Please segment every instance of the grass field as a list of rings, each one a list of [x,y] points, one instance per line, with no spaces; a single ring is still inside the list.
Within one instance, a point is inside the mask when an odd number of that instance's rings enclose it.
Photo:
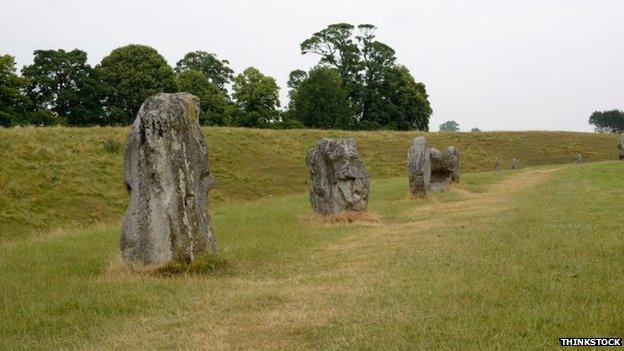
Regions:
[[[374,173],[370,211],[378,220],[366,223],[326,223],[311,215],[305,194],[298,194],[221,204],[212,213],[221,256],[230,266],[206,274],[165,277],[126,271],[118,260],[119,219],[84,229],[61,229],[8,241],[0,246],[0,349],[46,350],[51,349],[113,350],[144,349],[265,349],[512,350],[551,350],[557,348],[559,337],[623,336],[624,326],[624,234],[622,230],[622,211],[624,207],[624,163],[612,162],[534,167],[512,172],[464,174],[461,185],[427,200],[410,200],[405,177],[380,179],[381,166],[367,160]],[[307,143],[293,134],[291,142],[299,145],[286,159],[298,160]],[[222,141],[209,131],[216,172]],[[370,139],[361,138],[362,153],[381,152]],[[275,132],[235,131],[250,138],[262,138]],[[101,153],[101,167],[114,165],[118,158]],[[104,132],[121,137],[121,130],[105,128]],[[496,134],[470,135],[470,138],[493,138]],[[111,180],[117,170],[101,169]],[[110,203],[123,202],[119,193]],[[228,130],[217,130],[224,139]],[[82,169],[68,164],[64,169]],[[76,160],[82,151],[76,148]]]
[[[0,243],[59,228],[79,227],[86,224],[106,223],[121,217],[127,203],[127,198],[121,175],[123,147],[128,128],[24,128],[0,129]],[[322,137],[355,137],[362,156],[373,178],[405,177],[406,171],[406,153],[416,132],[352,132],[309,130],[278,131],[234,128],[204,128],[216,184],[211,193],[212,206],[228,202],[299,193],[306,190],[307,174],[305,167],[305,153]],[[570,163],[579,152],[589,161],[611,160],[617,158],[617,136],[607,134],[560,132],[483,132],[479,133],[423,133],[434,147],[445,148],[451,144],[460,147],[463,171],[472,172],[492,169],[494,157],[499,157],[507,169],[513,158],[517,158],[522,166]],[[115,142],[122,147],[116,149],[105,145],[115,146]]]

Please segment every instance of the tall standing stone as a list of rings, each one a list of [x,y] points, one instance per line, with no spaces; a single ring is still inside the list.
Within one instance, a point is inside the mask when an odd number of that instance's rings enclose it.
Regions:
[[[125,146],[124,179],[130,198],[121,233],[121,250],[123,259],[128,263],[158,264],[173,261],[191,262],[200,254],[215,251],[215,242],[207,209],[207,193],[213,182],[208,163],[207,148],[199,126],[199,98],[187,93],[166,94],[162,93],[149,98],[143,103],[133,124]]]
[[[325,215],[337,214],[342,211],[366,211],[369,193],[369,175],[359,156],[355,140],[351,138],[345,139],[333,139],[325,138],[320,140],[317,146],[309,151],[306,160],[312,185],[309,192],[311,205],[315,212]]]
[[[408,151],[408,171],[410,192],[413,196],[422,197],[426,197],[430,193],[431,163],[429,150],[427,148],[427,140],[423,137],[418,137],[414,139]]]
[[[619,159],[620,161],[624,161],[624,133],[623,133],[620,138],[617,147],[618,145],[619,153]]]
[[[455,182],[459,182],[460,180],[460,156],[459,149],[454,146],[449,146],[447,149],[447,154],[451,164],[451,176],[450,174],[451,181]]]

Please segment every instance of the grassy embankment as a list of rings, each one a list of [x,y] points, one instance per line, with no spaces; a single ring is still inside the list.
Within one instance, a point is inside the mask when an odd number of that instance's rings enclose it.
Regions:
[[[491,172],[464,174],[463,183],[452,192],[436,195],[430,200],[409,200],[403,177],[373,181],[370,211],[379,217],[379,222],[366,224],[325,224],[311,217],[305,194],[218,206],[214,211],[214,226],[222,256],[232,265],[230,269],[209,274],[165,278],[127,272],[119,263],[117,223],[92,229],[59,231],[8,242],[0,246],[0,349],[198,349],[320,349],[553,350],[562,336],[620,336],[624,328],[624,254],[621,214],[624,207],[624,163],[605,163],[540,167],[495,175]]]
[[[57,128],[28,128],[0,129],[0,241],[24,238],[32,234],[61,227],[74,226],[117,220],[122,216],[127,200],[121,177],[121,164],[127,128]],[[227,202],[303,192],[306,187],[305,153],[322,137],[356,137],[362,156],[373,178],[404,177],[406,152],[416,132],[350,132],[307,130],[278,131],[228,128],[203,128],[208,144],[216,185],[211,194],[212,208]],[[559,132],[486,132],[480,133],[426,133],[431,145],[442,149],[452,144],[458,146],[462,153],[462,168],[466,172],[492,169],[493,157],[499,157],[507,168],[515,156],[522,166],[530,166],[573,162],[575,154],[580,153],[590,162],[616,158],[616,136],[605,134]],[[116,140],[123,146],[115,152],[106,152],[105,145],[108,140]]]

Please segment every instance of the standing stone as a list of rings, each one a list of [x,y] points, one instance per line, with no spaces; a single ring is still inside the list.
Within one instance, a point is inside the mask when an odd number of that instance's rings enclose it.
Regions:
[[[583,158],[581,154],[579,154],[581,153],[577,154],[576,159],[576,164],[579,165],[583,163]]]
[[[158,264],[173,261],[191,262],[200,254],[206,252],[212,253],[216,249],[207,208],[207,193],[213,182],[208,163],[207,150],[199,125],[200,106],[198,98],[188,93],[167,94],[161,93],[149,98],[143,103],[133,124],[125,146],[124,179],[130,198],[122,229],[121,244],[122,258],[128,263]]]
[[[450,160],[451,164],[451,180],[454,182],[459,182],[460,178],[460,156],[459,149],[454,146],[449,146],[447,149],[447,154]]]
[[[620,161],[624,161],[624,133],[623,133],[620,138],[617,147],[618,145],[619,153],[619,159]]]
[[[446,191],[448,188],[451,182],[459,182],[459,151],[454,146],[450,146],[444,153],[435,148],[430,148],[429,151],[431,163],[431,190],[436,192],[441,191]]]
[[[518,168],[518,163],[516,159],[514,157],[512,160],[511,169],[514,170]]]
[[[369,193],[369,175],[359,156],[355,140],[351,138],[345,139],[335,139],[325,138],[320,140],[316,147],[308,151],[307,158],[307,164],[310,178],[312,182],[309,193],[312,207],[315,212],[325,215],[337,214],[342,211],[366,211]]]
[[[499,159],[497,158],[495,158],[494,166],[495,168],[495,173],[497,173],[501,172],[501,163]]]
[[[430,182],[431,176],[431,164],[430,153],[427,147],[427,140],[423,137],[418,137],[414,139],[408,151],[408,171],[410,192],[414,196],[421,197],[425,197],[429,195],[431,188]]]

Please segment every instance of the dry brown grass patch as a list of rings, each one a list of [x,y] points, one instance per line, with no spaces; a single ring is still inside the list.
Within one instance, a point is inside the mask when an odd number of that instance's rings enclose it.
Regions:
[[[312,223],[328,225],[347,224],[355,224],[378,225],[382,224],[381,218],[376,214],[369,212],[344,211],[337,214],[331,215],[326,215],[312,214],[305,217],[306,221]]]

